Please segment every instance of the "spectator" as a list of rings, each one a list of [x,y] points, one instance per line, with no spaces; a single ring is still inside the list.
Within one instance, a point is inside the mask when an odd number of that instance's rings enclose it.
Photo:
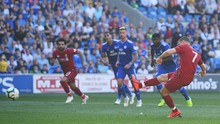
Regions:
[[[1,53],[1,57],[4,53],[4,57],[5,56],[7,60],[9,60],[11,55],[12,55],[10,52],[8,47],[4,47],[4,51],[5,52]]]
[[[121,13],[119,12],[118,7],[115,6],[111,14],[112,17],[115,17],[120,18],[121,17]],[[108,16],[107,15],[107,17],[108,17]]]
[[[87,73],[96,73],[96,68],[94,67],[94,63],[90,60],[89,59],[88,64],[86,67],[84,72]]]
[[[49,64],[49,63],[45,56],[45,54],[41,54],[41,58],[39,59],[37,59],[37,60],[39,64],[40,69],[42,69],[44,64],[46,64],[48,68]]]
[[[139,6],[138,5],[136,2],[136,0],[132,0],[130,3],[131,7],[136,8],[134,9],[138,9]]]
[[[32,74],[41,74],[41,72],[39,66],[35,65],[34,67],[33,65],[33,70],[30,70],[29,73]]]
[[[26,53],[23,53],[22,55],[22,59],[29,65],[31,65],[33,61],[34,60],[32,55],[31,54],[29,49],[26,49]]]
[[[73,9],[70,9],[70,5],[69,7],[68,3],[63,11],[63,16],[66,17],[70,15],[74,14],[74,13]]]
[[[41,73],[44,74],[48,74],[49,73],[48,66],[47,64],[44,64],[41,70]]]
[[[85,11],[87,13],[88,13],[89,18],[92,19],[95,14],[96,11],[95,8],[94,8],[92,3],[90,3],[89,6]]]
[[[62,72],[62,71],[60,67],[61,66],[57,66],[55,70],[52,72],[55,74],[61,74]]]
[[[168,0],[158,0],[158,4],[160,8],[161,7],[165,9],[166,11],[168,7]],[[147,0],[147,1],[148,1],[149,0]]]
[[[145,64],[142,64],[140,69],[138,69],[137,74],[147,75],[148,74],[148,70],[146,68]]]
[[[208,0],[208,4],[207,2],[205,9],[207,14],[208,14],[212,15],[217,8],[216,4],[217,3],[213,1],[215,0]]]

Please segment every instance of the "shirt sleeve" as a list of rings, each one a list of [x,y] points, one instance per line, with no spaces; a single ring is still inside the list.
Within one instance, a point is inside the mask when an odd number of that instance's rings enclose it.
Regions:
[[[133,44],[131,44],[132,48],[132,53],[133,53],[137,52],[138,48],[138,47]]]
[[[182,53],[184,49],[184,44],[182,44],[177,46],[176,45],[175,49],[177,53]]]
[[[106,52],[104,44],[101,49],[102,54],[103,53]]]
[[[78,50],[76,49],[69,49],[69,52],[73,55],[77,54],[78,52]]]

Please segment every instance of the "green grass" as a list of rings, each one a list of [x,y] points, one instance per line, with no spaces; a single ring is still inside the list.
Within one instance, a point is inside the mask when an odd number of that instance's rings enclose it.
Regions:
[[[182,118],[176,118],[170,119],[166,118],[170,111],[170,110],[167,106],[161,107],[156,106],[160,99],[160,95],[157,93],[142,93],[143,103],[143,107],[139,108],[135,108],[135,104],[127,107],[123,107],[123,104],[119,105],[113,105],[117,94],[110,93],[88,94],[90,97],[88,104],[84,105],[81,104],[81,100],[78,96],[74,95],[74,101],[69,104],[65,104],[64,102],[66,98],[66,94],[22,94],[17,101],[12,101],[8,99],[3,95],[0,95],[0,123],[3,124],[71,124],[135,124],[219,124],[220,112],[220,93],[195,92],[191,92],[190,95],[193,101],[194,106],[190,108],[186,106],[184,98],[178,93],[172,94],[174,101],[179,109],[182,111]],[[142,111],[144,115],[139,115]]]

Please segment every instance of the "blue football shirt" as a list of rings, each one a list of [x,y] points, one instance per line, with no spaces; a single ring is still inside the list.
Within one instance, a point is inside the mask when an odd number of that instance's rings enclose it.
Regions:
[[[114,70],[116,68],[115,65],[117,61],[118,51],[118,44],[119,40],[113,40],[112,44],[110,46],[107,42],[103,43],[102,47],[101,52],[107,53],[107,56],[109,60],[109,62]]]
[[[170,61],[163,62],[160,66],[159,64],[158,67],[157,71],[156,76],[158,76],[165,73],[174,72],[176,69],[176,65],[174,61],[172,60]],[[165,51],[169,49],[170,49],[170,45],[164,41],[160,41],[161,43],[162,44],[158,47],[155,46],[153,42],[151,45],[151,49],[155,52],[154,53],[155,58],[157,58]]]
[[[119,66],[122,67],[123,67],[127,64],[132,61],[132,57],[133,53],[137,52],[137,48],[132,41],[128,40],[124,41],[126,42],[121,42],[121,40],[118,44],[119,50]],[[131,67],[134,67],[134,65],[133,63]]]

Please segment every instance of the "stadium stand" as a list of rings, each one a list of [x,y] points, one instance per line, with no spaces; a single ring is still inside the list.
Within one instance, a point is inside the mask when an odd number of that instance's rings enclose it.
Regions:
[[[102,44],[104,41],[104,32],[109,30],[113,33],[113,38],[118,39],[118,26],[126,26],[128,30],[129,38],[136,39],[135,43],[139,48],[138,54],[140,59],[135,64],[137,70],[144,66],[149,73],[154,73],[156,69],[149,66],[150,50],[149,46],[151,42],[152,31],[161,33],[165,41],[171,44],[172,47],[175,47],[176,39],[183,35],[188,35],[194,44],[195,40],[199,42],[195,46],[201,53],[204,61],[207,65],[207,67],[212,67],[206,72],[214,73],[218,72],[220,68],[220,60],[217,46],[220,42],[220,0],[153,0],[122,0],[132,7],[137,9],[150,19],[155,20],[156,25],[144,30],[140,21],[140,25],[133,25],[126,16],[126,11],[122,12],[118,10],[117,6],[112,9],[109,8],[107,1],[103,2],[96,0],[10,0],[2,0],[0,4],[0,55],[5,56],[8,64],[8,68],[7,72],[10,74],[47,73],[58,73],[62,72],[58,63],[51,63],[52,53],[56,46],[55,41],[58,37],[64,37],[69,41],[67,45],[69,47],[76,48],[82,50],[84,54],[87,63],[85,67],[81,67],[79,56],[73,56],[77,67],[80,73],[106,73],[112,70],[110,67],[106,68],[100,65],[100,51]],[[209,10],[210,7],[214,8],[213,10]],[[189,29],[190,26],[195,32]]]

